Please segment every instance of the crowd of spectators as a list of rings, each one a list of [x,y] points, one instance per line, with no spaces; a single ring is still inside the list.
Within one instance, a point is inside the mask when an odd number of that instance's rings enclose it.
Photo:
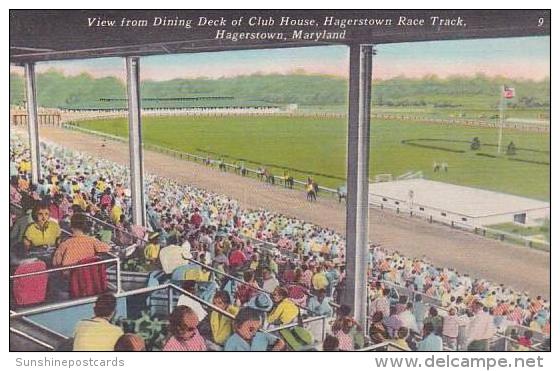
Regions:
[[[83,258],[109,250],[108,241],[124,246],[134,244],[139,237],[147,241],[137,244],[140,257],[157,265],[160,251],[168,246],[182,246],[195,260],[245,281],[228,290],[217,290],[212,299],[214,304],[232,315],[234,319],[217,312],[202,316],[192,303],[180,303],[169,319],[171,336],[163,350],[206,350],[201,334],[212,337],[213,343],[228,350],[282,349],[287,345],[278,337],[259,335],[262,325],[280,325],[298,322],[302,314],[332,317],[329,334],[322,347],[328,350],[351,350],[363,347],[367,340],[362,335],[365,329],[371,343],[393,342],[405,349],[419,350],[466,349],[472,350],[487,349],[489,340],[498,332],[505,333],[511,326],[525,326],[529,329],[522,334],[507,333],[518,338],[519,350],[532,347],[532,331],[548,335],[550,331],[550,306],[546,300],[458,272],[454,269],[436,267],[426,258],[409,258],[380,246],[371,245],[368,264],[368,294],[369,324],[359,324],[351,316],[351,307],[330,304],[339,303],[345,280],[344,261],[346,240],[335,231],[267,210],[245,210],[233,199],[151,174],[145,176],[148,228],[132,225],[129,180],[126,168],[115,163],[61,147],[52,143],[41,143],[41,178],[37,184],[30,183],[29,151],[20,137],[12,136],[10,151],[10,202],[23,206],[23,214],[11,218],[10,247],[13,256],[25,256],[38,249],[54,248],[52,266],[74,265]],[[103,236],[89,237],[85,214],[113,226],[110,237],[102,243]],[[203,277],[194,269],[185,271],[186,286],[210,280],[209,276]],[[133,336],[119,339],[119,346],[143,348]],[[71,230],[72,237],[61,243],[63,230]],[[96,312],[95,323],[108,316]],[[198,331],[199,324],[207,321],[206,331]],[[228,282],[227,276],[215,280],[221,285]]]

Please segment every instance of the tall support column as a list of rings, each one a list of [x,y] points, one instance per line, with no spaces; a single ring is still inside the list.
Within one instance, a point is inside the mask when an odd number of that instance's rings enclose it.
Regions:
[[[132,203],[132,211],[133,223],[139,225],[146,226],[146,207],[144,198],[143,165],[142,139],[141,130],[140,79],[140,62],[139,57],[126,57],[127,87],[128,109],[129,133],[130,176],[130,183]]]
[[[350,45],[350,52],[348,135],[347,164],[347,200],[346,223],[346,282],[343,302],[353,308],[355,318],[365,329],[367,314],[368,221],[369,156],[370,130],[370,108],[373,46],[369,45]]]
[[[28,121],[27,119],[31,159],[31,180],[33,184],[38,184],[40,177],[40,171],[41,167],[40,160],[40,148],[38,124],[38,114],[37,103],[35,67],[34,63],[27,63],[24,65],[26,81],[26,104]]]

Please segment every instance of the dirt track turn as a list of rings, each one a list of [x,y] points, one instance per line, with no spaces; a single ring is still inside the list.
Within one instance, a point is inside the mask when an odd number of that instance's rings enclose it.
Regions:
[[[446,226],[430,224],[425,221],[403,216],[397,216],[392,210],[384,211],[371,209],[370,214],[369,232],[370,240],[381,243],[389,250],[397,250],[411,257],[428,256],[436,265],[452,267],[476,277],[482,277],[497,283],[503,283],[519,290],[526,290],[535,295],[542,295],[548,298],[550,283],[549,254],[543,252],[484,238],[470,233],[451,229]],[[199,164],[173,158],[156,152],[146,151],[144,158],[145,171],[174,179],[179,182],[192,185],[235,198],[246,208],[265,208],[331,228],[341,233],[345,233],[345,206],[334,200],[320,197],[317,203],[308,203],[302,191],[288,190],[278,186],[274,187],[250,178],[245,178],[234,174],[221,172]],[[77,150],[108,159],[124,165],[128,165],[128,149],[126,145],[109,141],[81,133],[55,128],[40,128],[41,137]]]

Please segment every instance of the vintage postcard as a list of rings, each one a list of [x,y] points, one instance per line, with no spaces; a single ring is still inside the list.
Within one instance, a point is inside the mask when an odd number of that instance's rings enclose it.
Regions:
[[[346,351],[393,352],[550,351],[551,60],[551,10],[14,10],[10,11],[9,285],[10,352],[49,351]],[[22,366],[52,366],[49,360],[19,359]]]

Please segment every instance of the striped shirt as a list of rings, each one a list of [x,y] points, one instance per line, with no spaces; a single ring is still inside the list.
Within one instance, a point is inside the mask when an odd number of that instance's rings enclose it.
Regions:
[[[206,351],[207,347],[204,339],[196,329],[195,335],[191,338],[187,340],[180,340],[173,336],[169,339],[165,345],[162,350],[165,351]]]
[[[67,266],[76,264],[83,259],[95,256],[98,253],[109,251],[109,246],[93,237],[85,235],[77,235],[61,243],[54,253],[53,258],[53,266]]]

